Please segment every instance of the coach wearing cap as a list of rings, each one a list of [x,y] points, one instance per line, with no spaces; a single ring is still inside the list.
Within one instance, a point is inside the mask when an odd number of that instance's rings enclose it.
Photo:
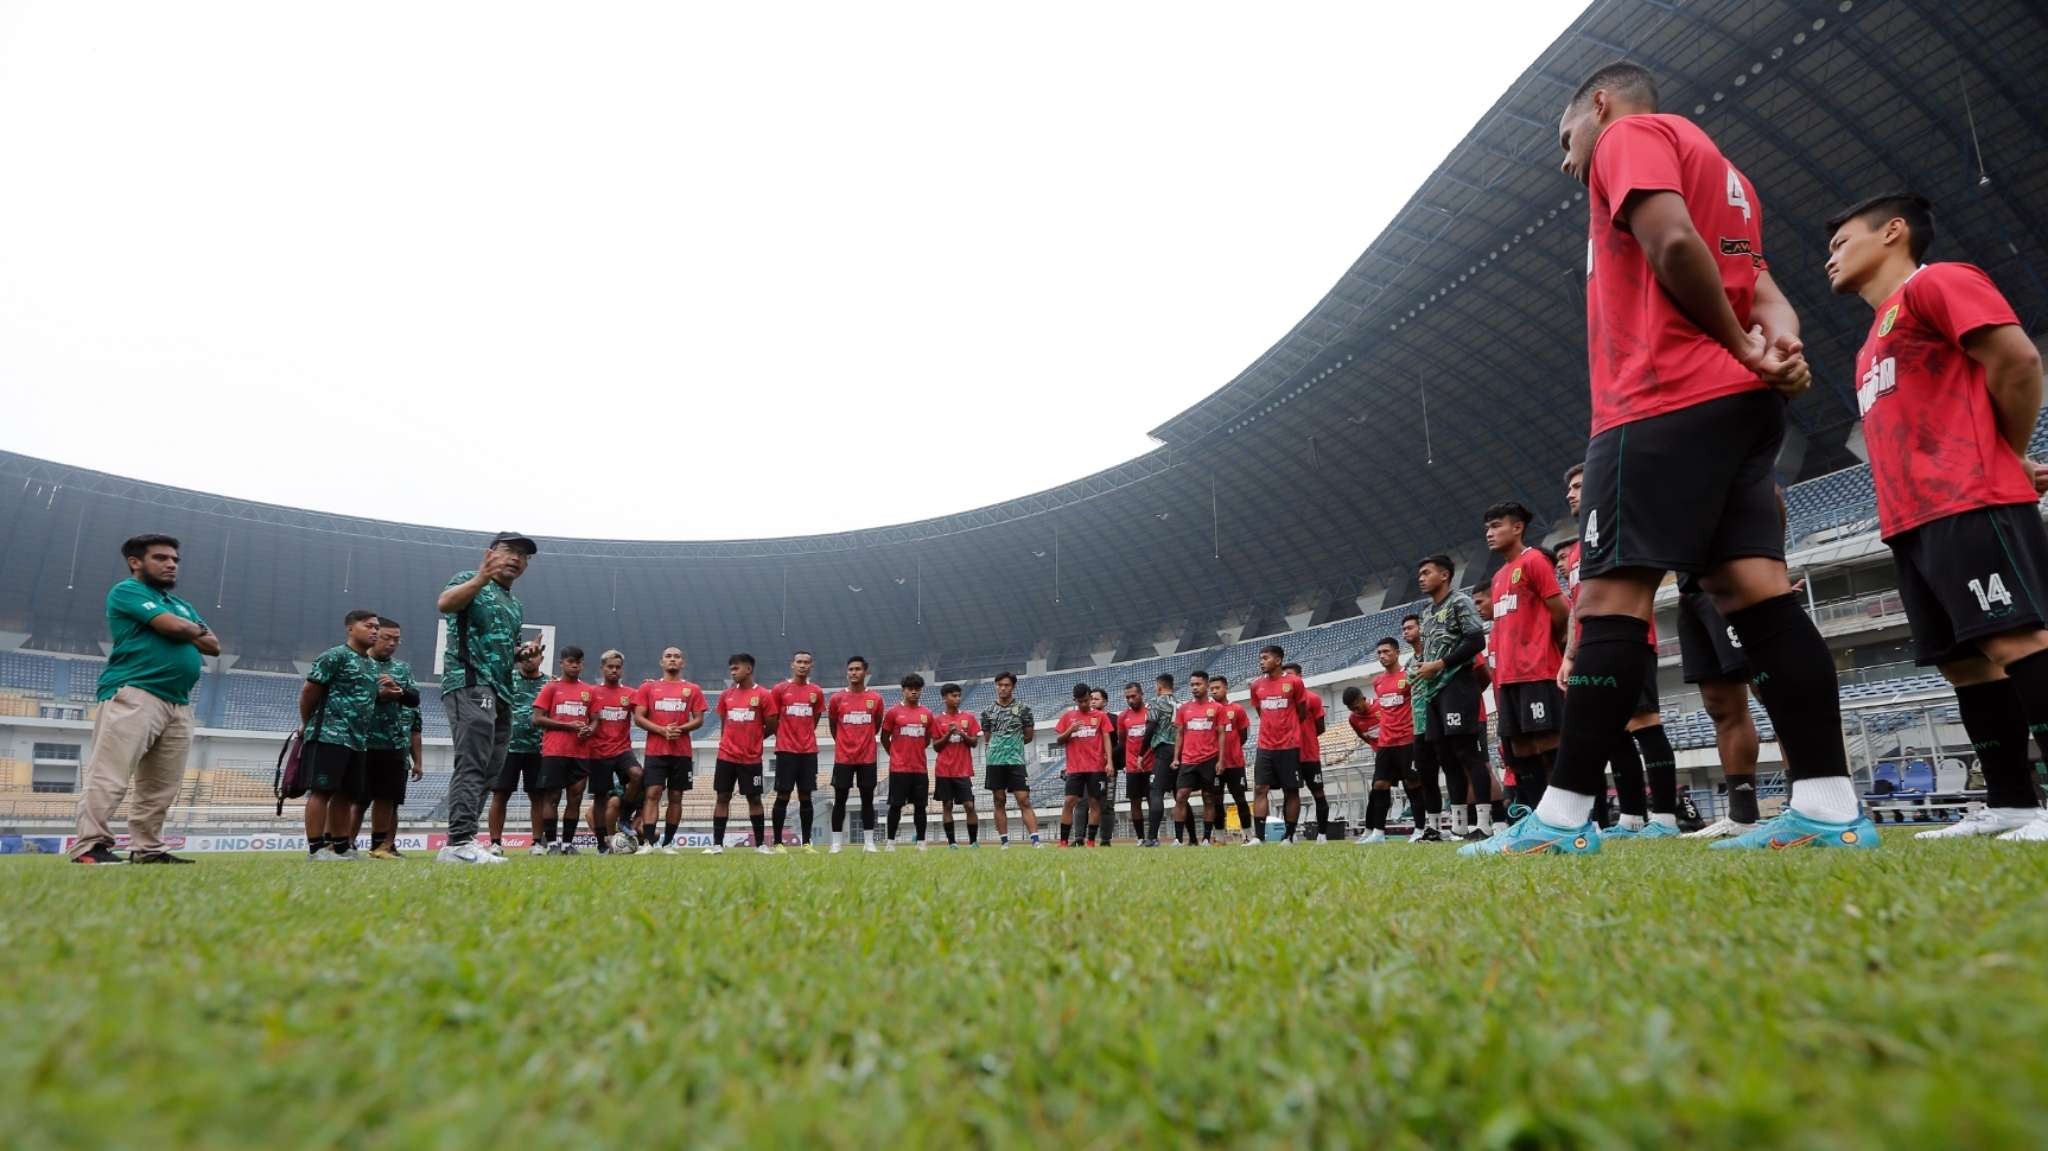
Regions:
[[[474,844],[484,792],[502,771],[509,743],[513,698],[512,676],[523,623],[523,607],[510,589],[538,548],[532,540],[518,533],[501,532],[491,542],[478,569],[453,575],[437,600],[437,610],[445,617],[446,653],[441,683],[442,699],[453,741],[454,769],[449,791],[448,843],[436,856],[441,862],[470,863],[503,862]]]

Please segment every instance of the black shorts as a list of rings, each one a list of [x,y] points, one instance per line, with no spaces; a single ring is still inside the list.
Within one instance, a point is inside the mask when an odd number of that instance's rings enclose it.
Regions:
[[[583,761],[587,767],[588,781],[587,794],[598,797],[610,796],[616,790],[622,790],[627,784],[630,772],[639,766],[634,756],[629,752],[620,755]]]
[[[1975,509],[1938,519],[1887,540],[1895,559],[1900,593],[1915,646],[1915,663],[1926,666],[1979,655],[1976,641],[1999,633],[2043,626],[2042,599],[2048,595],[2048,537],[2034,505],[2007,505]]]
[[[1028,793],[1030,785],[1028,768],[1021,764],[991,764],[985,766],[984,788],[994,792],[1013,792]]]
[[[1713,682],[1746,682],[1749,677],[1746,658],[1732,628],[1714,605],[1711,596],[1698,588],[1696,580],[1681,580],[1677,614],[1677,629],[1680,646],[1683,683],[1690,684]]]
[[[929,779],[924,773],[890,772],[888,779],[888,791],[887,802],[891,807],[906,806],[922,808],[928,803],[930,791]]]
[[[522,789],[530,796],[542,790],[543,769],[541,756],[536,752],[508,752],[505,764],[492,790],[497,793],[507,795]]]
[[[1751,557],[1784,558],[1784,535],[1773,469],[1785,434],[1785,401],[1771,390],[1756,390],[1726,396],[1602,431],[1587,444],[1580,522],[1582,580],[1632,568],[1699,574],[1731,559]]]
[[[693,789],[694,761],[692,756],[649,755],[646,759],[642,780],[645,787],[661,787],[679,791],[687,791]]]
[[[1272,749],[1259,748],[1256,752],[1254,768],[1254,781],[1258,786],[1277,787],[1283,790],[1297,790],[1300,786],[1300,761],[1298,748]]]
[[[1154,771],[1140,771],[1138,772],[1126,772],[1124,778],[1125,798],[1131,800],[1143,800],[1149,798]]]
[[[405,801],[408,778],[408,752],[403,749],[369,749],[365,754],[364,789],[361,797],[369,802],[381,801],[401,804]]]
[[[971,777],[937,777],[935,784],[936,799],[942,803],[959,803],[971,805],[974,801]]]
[[[1108,796],[1108,774],[1104,772],[1068,773],[1065,782],[1065,796],[1103,800]]]
[[[1372,782],[1376,784],[1384,782],[1389,784],[1400,783],[1405,787],[1419,783],[1419,776],[1416,771],[1413,745],[1380,748],[1375,751]]]
[[[715,764],[714,791],[718,796],[730,796],[736,789],[743,795],[751,799],[760,797],[763,792],[763,774],[762,765],[758,763],[744,764],[718,759]]]
[[[1425,741],[1454,736],[1478,734],[1484,732],[1485,724],[1481,715],[1482,699],[1476,683],[1469,673],[1456,676],[1431,697],[1425,710],[1423,737]]]
[[[1242,766],[1220,768],[1217,774],[1217,784],[1215,790],[1228,786],[1234,785],[1237,790],[1242,791],[1246,783],[1247,777],[1247,769]]]
[[[366,752],[326,742],[304,744],[301,753],[301,765],[309,794],[341,795],[352,801],[359,797],[365,788],[366,766]]]
[[[1632,716],[1656,713],[1661,711],[1659,690],[1655,669],[1656,657],[1653,650],[1650,656],[1652,667],[1644,679]]]
[[[1175,785],[1176,791],[1183,789],[1198,792],[1206,792],[1214,789],[1217,782],[1217,759],[1213,757],[1196,763],[1181,763],[1178,768]]]
[[[1301,787],[1312,790],[1320,790],[1323,786],[1323,764],[1319,761],[1302,761],[1299,766],[1299,775]]]
[[[1502,740],[1529,738],[1561,731],[1562,694],[1553,680],[1496,685],[1496,698],[1499,709],[1498,733]]]
[[[563,790],[574,784],[583,782],[588,776],[589,762],[586,758],[574,757],[542,756],[542,789],[553,791]]]
[[[787,795],[793,788],[801,795],[810,795],[815,791],[818,773],[818,753],[785,753],[778,751],[775,756],[775,789],[778,795]]]
[[[834,763],[832,780],[834,789],[859,789],[872,792],[876,785],[877,764]]]

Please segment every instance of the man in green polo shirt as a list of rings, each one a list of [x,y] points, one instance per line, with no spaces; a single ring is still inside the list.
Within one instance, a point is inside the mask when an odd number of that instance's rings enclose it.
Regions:
[[[69,858],[81,864],[123,863],[115,852],[110,820],[133,784],[133,798],[128,824],[132,863],[190,863],[165,851],[160,833],[170,807],[181,787],[194,725],[190,698],[203,666],[201,655],[219,656],[219,642],[191,604],[172,594],[179,568],[179,542],[170,536],[151,534],[128,539],[120,549],[131,575],[110,589],[105,606],[113,645],[99,682],[91,748],[85,768],[77,817],[77,836]]]
[[[478,864],[505,862],[475,844],[483,794],[500,777],[508,751],[515,701],[513,678],[523,620],[523,607],[510,589],[538,548],[532,540],[517,533],[503,532],[493,538],[478,569],[455,574],[439,596],[436,607],[445,619],[446,651],[441,687],[453,744],[454,768],[449,789],[448,841],[436,857],[441,862]]]

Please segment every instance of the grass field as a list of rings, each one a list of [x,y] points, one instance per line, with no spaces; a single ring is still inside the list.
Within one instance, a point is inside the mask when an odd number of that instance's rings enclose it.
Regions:
[[[291,857],[209,857],[193,868],[79,868],[48,860],[0,860],[0,1121],[8,1147],[955,1146],[1133,1147],[1205,1142],[1278,1146],[2043,1147],[2048,1137],[2048,852],[1988,842],[1916,845],[1896,836],[1881,852],[1735,856],[1681,843],[1616,845],[1599,858],[1472,862],[1432,847],[970,852],[775,858],[520,859],[492,870],[405,863],[318,866]]]

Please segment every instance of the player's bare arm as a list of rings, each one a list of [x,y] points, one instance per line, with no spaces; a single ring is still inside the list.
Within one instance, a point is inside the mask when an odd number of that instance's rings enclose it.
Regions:
[[[1642,249],[1657,281],[1690,319],[1746,367],[1757,369],[1763,364],[1768,346],[1760,329],[1745,330],[1726,297],[1725,287],[1713,254],[1694,227],[1682,195],[1668,190],[1632,194],[1623,209],[1629,230]]]

